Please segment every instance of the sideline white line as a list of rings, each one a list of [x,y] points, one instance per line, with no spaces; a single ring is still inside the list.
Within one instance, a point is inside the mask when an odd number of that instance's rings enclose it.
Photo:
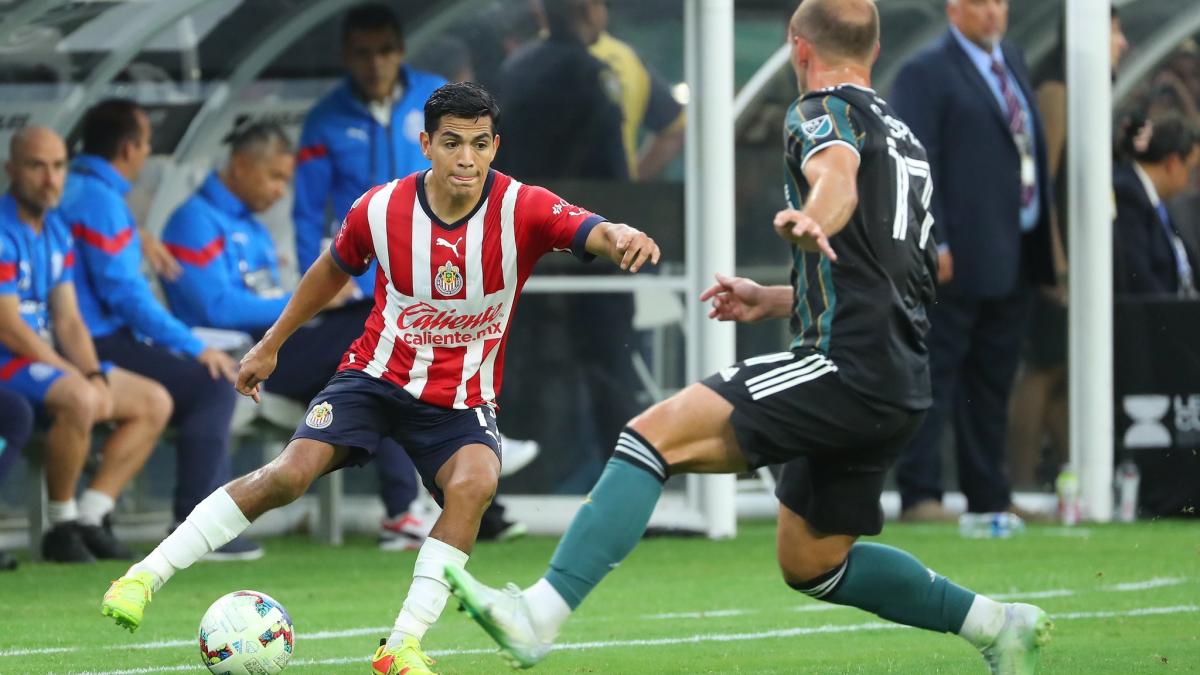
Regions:
[[[856,624],[826,625],[815,627],[801,627],[749,633],[715,634],[697,634],[689,636],[648,639],[583,642],[558,644],[554,647],[554,651],[570,651],[625,647],[658,646],[720,642],[750,641],[821,634],[849,633],[867,631],[904,629],[909,627],[893,623],[868,622]],[[1200,605],[1179,605],[1166,607],[1141,608],[1132,610],[1079,612],[1056,614],[1051,617],[1055,620],[1130,617],[1200,612]],[[170,672],[193,670],[199,666],[189,664],[185,665],[97,672],[87,671],[75,675],[139,675],[145,673]],[[367,656],[293,661],[288,667],[326,666],[365,663]],[[430,651],[429,656],[475,655],[495,652],[494,648],[484,649],[465,649]]]
[[[998,600],[1037,599],[1043,598],[1062,597],[1066,597],[1076,595],[1075,591],[1067,589],[1055,589],[1051,590],[1027,592],[1018,592],[999,594],[987,594],[987,597]]]
[[[1185,583],[1188,579],[1180,577],[1166,577],[1164,578],[1153,578],[1145,581],[1120,583],[1104,588],[1104,590],[1119,592],[1126,592],[1143,590],[1178,585]]]

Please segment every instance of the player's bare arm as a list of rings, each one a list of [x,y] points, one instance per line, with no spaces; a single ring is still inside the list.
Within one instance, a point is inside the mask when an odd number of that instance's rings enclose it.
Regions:
[[[776,215],[774,225],[778,235],[807,251],[819,251],[836,262],[837,256],[829,242],[849,221],[858,203],[857,186],[857,173],[860,161],[858,154],[849,148],[835,145],[820,151],[809,159],[803,170],[806,178],[812,186],[803,210],[785,209]]]
[[[716,283],[703,292],[699,299],[703,302],[711,301],[711,308],[707,317],[721,321],[731,321],[751,323],[770,318],[785,318],[790,316],[794,290],[789,286],[763,286],[749,279],[715,273]]]
[[[235,387],[238,392],[259,402],[259,385],[269,377],[276,367],[278,352],[283,343],[300,327],[330,303],[346,285],[350,276],[336,265],[327,249],[302,278],[295,292],[280,316],[263,337],[243,358],[240,363]]]
[[[0,342],[13,353],[34,361],[46,363],[70,372],[76,372],[76,368],[64,359],[21,318],[19,311],[19,301],[17,295],[1,295],[0,300]]]
[[[648,235],[628,225],[607,222],[603,222],[596,225],[589,234],[585,244],[586,251],[596,256],[610,259],[622,269],[636,274],[646,262],[658,264],[661,253],[659,247]]]
[[[76,294],[73,283],[61,283],[52,290],[49,299],[51,319],[57,344],[63,355],[74,367],[86,374],[99,370],[99,361],[91,335],[79,311]],[[54,348],[46,345],[52,353]]]

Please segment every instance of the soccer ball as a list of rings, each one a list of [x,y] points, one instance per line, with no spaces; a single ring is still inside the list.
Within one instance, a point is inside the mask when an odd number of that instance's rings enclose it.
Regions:
[[[199,643],[201,659],[210,672],[219,675],[271,675],[279,673],[285,668],[294,652],[294,629],[290,617],[283,606],[266,594],[257,591],[243,590],[225,595],[212,604],[203,616],[199,628]]]

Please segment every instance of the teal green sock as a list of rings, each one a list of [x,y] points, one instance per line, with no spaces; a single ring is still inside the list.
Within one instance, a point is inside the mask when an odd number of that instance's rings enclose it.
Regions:
[[[892,547],[873,543],[858,543],[853,546],[844,565],[802,586],[793,586],[802,592],[828,602],[860,608],[894,622],[940,632],[959,633],[976,594],[955,584],[930,570],[908,553]]]
[[[666,463],[651,445],[630,429],[626,429],[619,438],[616,449],[599,480],[558,545],[545,578],[574,611],[589,592],[630,553],[641,538],[662,491],[666,475]]]

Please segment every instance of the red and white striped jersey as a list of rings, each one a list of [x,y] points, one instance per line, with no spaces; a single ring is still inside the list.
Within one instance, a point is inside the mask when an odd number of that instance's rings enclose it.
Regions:
[[[493,169],[487,176],[479,205],[458,223],[444,224],[434,215],[425,196],[424,171],[371,189],[353,204],[331,246],[332,257],[346,272],[361,276],[374,258],[378,260],[374,294],[375,304],[361,335],[348,349],[339,370],[355,370],[391,382],[423,402],[446,408],[462,409],[494,403],[501,387],[503,358],[508,326],[522,287],[542,254],[552,251],[570,251],[585,261],[591,258],[584,248],[588,234],[603,218],[563,200],[544,188],[525,185]]]

